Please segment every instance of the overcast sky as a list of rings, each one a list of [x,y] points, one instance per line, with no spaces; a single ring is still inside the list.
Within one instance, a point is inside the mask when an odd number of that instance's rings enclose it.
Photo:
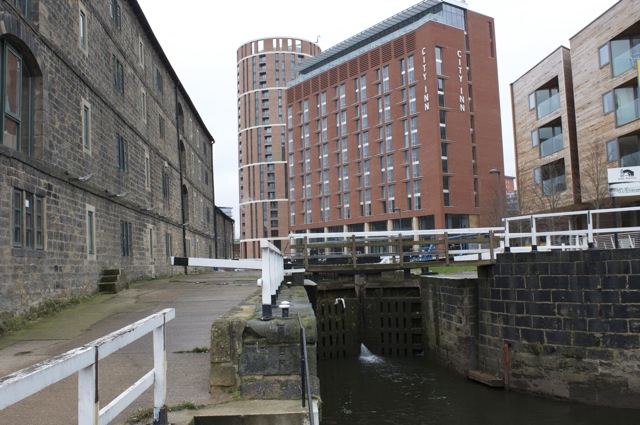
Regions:
[[[334,0],[312,1],[290,0],[267,1],[261,0],[236,0],[229,3],[204,0],[138,0],[160,44],[216,142],[214,146],[214,170],[216,205],[233,208],[237,238],[239,219],[238,198],[236,52],[240,46],[254,39],[276,37],[288,37],[316,41],[324,50],[418,3],[418,0],[373,1],[369,0]],[[619,0],[593,0],[586,2],[571,0],[538,0],[524,1],[502,0],[467,0],[468,9],[494,18],[495,24],[505,164],[505,175],[515,175],[515,171],[510,99],[510,84],[560,46],[570,47],[569,39],[616,3]]]

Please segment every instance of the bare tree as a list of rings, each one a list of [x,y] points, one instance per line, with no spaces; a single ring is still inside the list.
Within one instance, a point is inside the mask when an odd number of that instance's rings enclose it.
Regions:
[[[609,207],[611,203],[608,182],[608,171],[606,150],[605,145],[597,139],[585,155],[582,156],[580,162],[581,177],[580,192],[582,201],[592,206],[592,209],[599,209]]]

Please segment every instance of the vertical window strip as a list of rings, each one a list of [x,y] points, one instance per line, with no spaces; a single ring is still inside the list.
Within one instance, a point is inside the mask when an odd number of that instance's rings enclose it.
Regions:
[[[18,190],[14,190],[13,195],[13,247],[22,247],[23,239],[22,240],[23,222],[23,195],[22,191]]]
[[[84,50],[87,48],[86,17],[84,10],[80,10],[79,21],[79,29],[80,43],[80,47]]]
[[[94,212],[88,209],[87,214],[87,247],[88,255],[92,256],[95,255],[95,251],[94,228]]]

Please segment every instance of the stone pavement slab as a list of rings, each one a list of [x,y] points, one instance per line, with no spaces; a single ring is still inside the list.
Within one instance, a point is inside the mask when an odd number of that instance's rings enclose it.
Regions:
[[[210,354],[194,352],[198,348],[210,348],[210,329],[213,321],[241,304],[260,304],[260,289],[256,284],[259,274],[255,271],[222,271],[195,275],[178,275],[166,278],[133,283],[130,288],[117,294],[100,294],[88,301],[59,313],[53,317],[37,321],[23,330],[0,337],[0,376],[4,376],[97,339],[165,308],[176,308],[176,316],[167,326],[167,338],[168,386],[167,405],[173,406],[188,402],[204,405],[212,403],[209,393]],[[22,423],[32,425],[68,425],[77,423],[77,377],[75,374],[0,412],[0,425]],[[99,394],[103,407],[153,367],[152,338],[150,334],[101,361],[99,367]],[[133,413],[140,409],[153,407],[153,394],[150,388],[131,406],[122,413],[112,424],[126,424]]]

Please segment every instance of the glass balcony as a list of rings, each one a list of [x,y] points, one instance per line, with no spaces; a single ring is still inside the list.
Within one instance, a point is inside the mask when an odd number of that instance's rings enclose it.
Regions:
[[[622,156],[620,159],[620,165],[623,167],[639,166],[640,164],[640,152],[635,152]]]
[[[540,119],[559,109],[560,107],[560,97],[558,92],[547,99],[537,105],[537,118]]]
[[[623,125],[638,119],[640,117],[639,113],[640,109],[640,104],[639,99],[635,99],[627,101],[623,101],[620,97],[616,96],[616,124],[619,126]]]
[[[550,155],[563,149],[563,134],[559,134],[551,138],[541,141],[540,146],[540,156],[543,157]]]
[[[566,175],[561,175],[545,180],[544,179],[542,183],[543,191],[544,195],[548,196],[560,193],[566,191]]]
[[[612,60],[612,72],[614,77],[619,75],[632,68],[636,67],[636,59],[640,54],[640,45],[630,46],[632,44],[637,42],[637,37],[633,39],[614,40],[611,42]]]

